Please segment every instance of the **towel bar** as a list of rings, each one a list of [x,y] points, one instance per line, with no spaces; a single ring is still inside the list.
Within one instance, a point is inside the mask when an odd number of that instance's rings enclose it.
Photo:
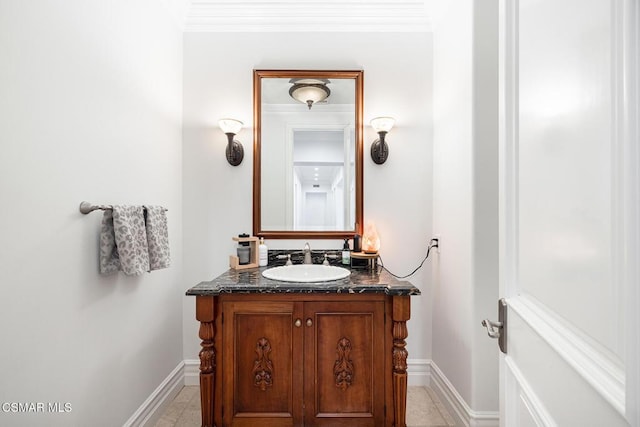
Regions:
[[[109,205],[94,205],[88,202],[84,201],[80,204],[79,209],[82,214],[87,214],[95,210],[111,210],[113,206]]]
[[[82,214],[87,214],[93,211],[98,210],[109,210],[113,209],[113,205],[94,205],[88,202],[84,201],[80,203],[79,209]],[[166,212],[169,209],[165,209]]]

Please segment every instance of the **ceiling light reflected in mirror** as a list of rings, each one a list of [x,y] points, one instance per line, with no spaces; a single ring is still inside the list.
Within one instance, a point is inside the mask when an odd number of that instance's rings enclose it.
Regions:
[[[294,85],[289,89],[289,93],[292,98],[302,103],[307,105],[309,110],[311,109],[314,104],[324,101],[330,96],[331,90],[326,86],[331,82],[327,79],[295,78],[288,82]]]

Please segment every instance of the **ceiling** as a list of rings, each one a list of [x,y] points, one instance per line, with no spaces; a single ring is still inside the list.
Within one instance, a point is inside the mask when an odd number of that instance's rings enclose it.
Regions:
[[[184,30],[188,32],[370,32],[431,32],[430,5],[433,0],[306,0],[283,0],[277,1],[255,0],[167,0],[182,17]]]

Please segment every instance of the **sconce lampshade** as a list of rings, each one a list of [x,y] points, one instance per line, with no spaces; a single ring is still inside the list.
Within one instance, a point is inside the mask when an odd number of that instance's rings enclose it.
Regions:
[[[312,105],[318,102],[324,101],[331,93],[330,89],[325,85],[330,81],[326,79],[291,79],[289,82],[294,84],[289,91],[290,96],[294,99],[302,103],[307,104],[309,109],[311,109]]]
[[[389,132],[392,128],[395,122],[395,119],[391,117],[378,117],[371,120],[370,123],[373,128],[377,133],[382,132]]]
[[[226,118],[218,121],[219,126],[225,134],[229,133],[236,134],[240,131],[243,125],[243,122],[234,119]]]
[[[388,157],[389,149],[385,139],[386,134],[391,130],[395,122],[395,119],[391,117],[376,117],[369,122],[380,137],[374,141],[371,146],[371,156],[373,161],[377,164],[381,164],[385,163]]]
[[[226,118],[218,121],[220,129],[227,135],[228,143],[226,149],[226,156],[228,163],[233,166],[237,166],[242,162],[244,155],[244,150],[242,145],[238,140],[234,140],[234,136],[240,131],[243,125],[243,122],[234,119]]]

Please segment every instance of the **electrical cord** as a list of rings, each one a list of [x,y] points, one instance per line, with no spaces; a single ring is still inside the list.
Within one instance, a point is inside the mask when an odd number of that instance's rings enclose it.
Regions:
[[[381,256],[379,255],[380,262],[379,267],[385,270],[390,274],[395,277],[399,279],[403,279],[411,276],[417,272],[423,266],[424,262],[429,258],[430,251],[433,247],[438,248],[438,238],[432,238],[429,244],[426,255],[418,267],[416,268],[410,273],[404,276],[399,276],[393,273],[388,269],[384,265],[384,263]]]

